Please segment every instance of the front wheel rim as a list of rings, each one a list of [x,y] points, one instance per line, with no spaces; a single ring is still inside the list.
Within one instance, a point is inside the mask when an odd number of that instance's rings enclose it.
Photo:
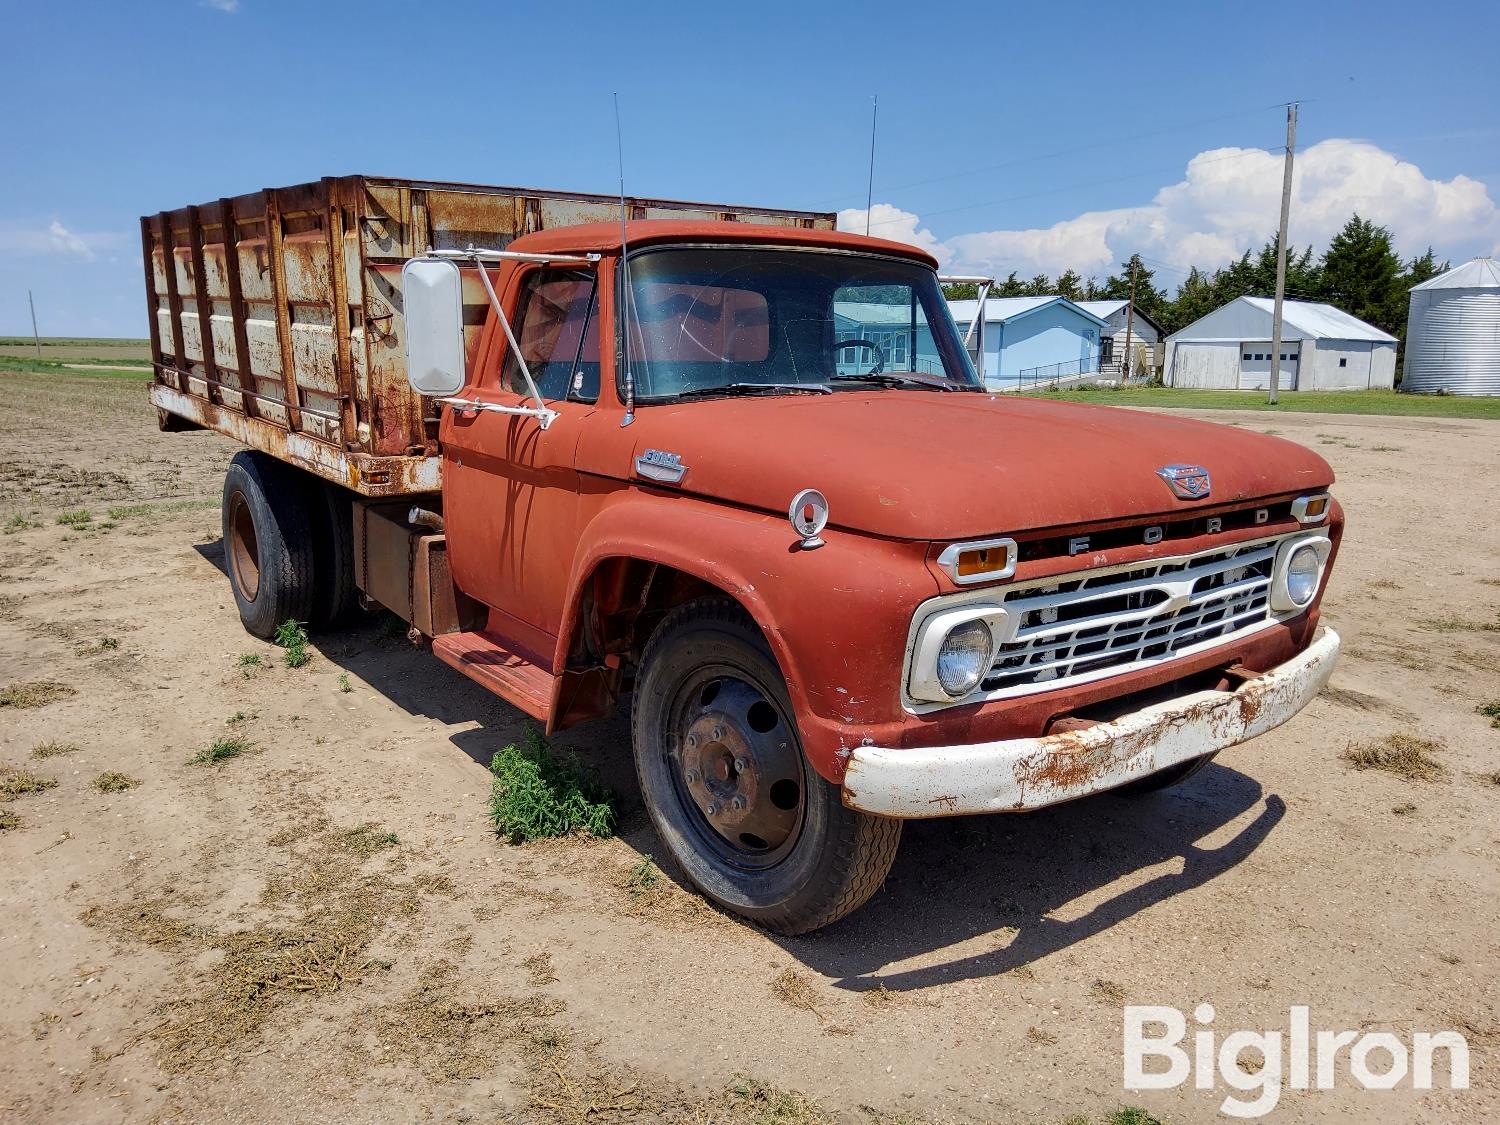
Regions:
[[[671,698],[665,755],[674,793],[696,837],[710,854],[729,866],[745,870],[765,870],[781,862],[796,848],[805,820],[807,785],[806,766],[788,716],[774,696],[738,669],[706,667],[686,679]]]

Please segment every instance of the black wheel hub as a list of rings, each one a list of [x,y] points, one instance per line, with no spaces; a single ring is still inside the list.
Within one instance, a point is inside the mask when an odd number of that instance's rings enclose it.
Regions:
[[[802,820],[804,780],[802,757],[783,713],[760,690],[739,678],[714,678],[698,687],[682,712],[677,749],[678,779],[687,797],[718,841],[740,857],[773,858],[794,843]]]

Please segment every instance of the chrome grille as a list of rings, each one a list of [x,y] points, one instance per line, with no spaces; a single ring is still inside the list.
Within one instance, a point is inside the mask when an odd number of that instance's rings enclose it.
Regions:
[[[1001,645],[980,690],[1000,696],[1019,695],[1093,679],[1178,658],[1205,646],[1248,633],[1272,620],[1269,589],[1278,540],[1200,554],[1189,558],[1105,574],[1081,574],[1051,584],[1007,592],[1003,605],[1020,622],[1013,639]]]

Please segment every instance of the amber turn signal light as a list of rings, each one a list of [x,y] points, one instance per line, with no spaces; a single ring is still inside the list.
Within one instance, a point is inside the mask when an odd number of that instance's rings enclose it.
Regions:
[[[946,548],[939,557],[938,563],[956,584],[968,584],[1010,577],[1015,572],[1018,552],[1015,541],[1008,538],[953,544]]]
[[[1292,515],[1302,524],[1310,524],[1320,522],[1327,515],[1331,498],[1327,493],[1301,497],[1294,501],[1291,508]]]

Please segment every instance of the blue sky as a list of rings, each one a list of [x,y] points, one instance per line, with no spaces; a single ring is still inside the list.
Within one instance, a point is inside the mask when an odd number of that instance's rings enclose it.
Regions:
[[[143,0],[131,4],[3,3],[9,110],[0,122],[0,334],[28,332],[26,288],[35,289],[43,334],[145,335],[137,220],[141,214],[270,186],[353,172],[602,191],[616,186],[611,91],[621,92],[628,191],[634,194],[839,210],[863,208],[872,94],[880,96],[873,232],[922,242],[958,268],[1104,274],[1134,249],[1147,254],[1170,285],[1191,262],[1214,265],[1275,229],[1284,101],[1302,100],[1294,240],[1321,242],[1354,206],[1391,225],[1403,254],[1433,245],[1454,260],[1500,248],[1500,68],[1495,61],[1500,5],[1491,3],[933,5],[859,4],[288,3],[283,0]]]

